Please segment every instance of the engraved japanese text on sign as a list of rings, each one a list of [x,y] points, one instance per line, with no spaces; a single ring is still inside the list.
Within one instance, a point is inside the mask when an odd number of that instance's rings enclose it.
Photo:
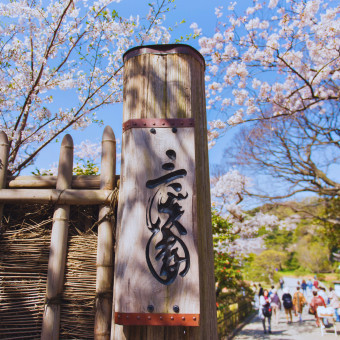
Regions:
[[[124,157],[122,164],[118,218],[118,225],[114,290],[115,312],[120,317],[127,316],[131,325],[131,315],[137,315],[136,324],[141,324],[142,319],[138,313],[148,313],[148,319],[159,314],[162,321],[164,314],[199,315],[199,285],[196,231],[196,209],[194,128],[187,127],[178,129],[166,128],[138,128],[125,131],[123,135]],[[116,323],[127,324],[117,319]]]
[[[179,275],[183,277],[186,275],[190,267],[190,257],[188,249],[182,239],[171,230],[175,228],[178,234],[182,236],[187,234],[187,230],[180,222],[180,218],[185,212],[182,207],[178,202],[188,198],[188,193],[184,196],[180,193],[182,189],[179,179],[185,177],[188,172],[184,169],[172,171],[156,179],[147,181],[146,187],[150,189],[157,188],[163,186],[167,187],[165,200],[164,200],[159,188],[154,195],[149,198],[149,202],[147,207],[146,218],[147,224],[152,234],[147,244],[146,253],[146,257],[149,269],[155,278],[162,284],[168,285],[174,282],[178,274],[182,262],[185,266]],[[155,249],[159,251],[154,260],[162,260],[162,266],[159,273],[156,272],[150,256],[150,244],[159,231],[162,235],[162,239],[155,245]],[[169,149],[165,153],[172,161],[176,161],[176,151]],[[156,201],[158,215],[155,223],[153,223],[152,209],[155,201]],[[175,166],[173,162],[162,164],[162,169],[167,170],[174,170]],[[179,256],[178,246],[183,252],[184,256]],[[162,223],[162,215],[166,216]]]

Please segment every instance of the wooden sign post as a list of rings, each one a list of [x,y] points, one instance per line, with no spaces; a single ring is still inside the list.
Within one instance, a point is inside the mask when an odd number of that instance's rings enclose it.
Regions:
[[[217,339],[210,200],[204,77],[204,59],[195,49],[186,45],[154,45],[134,48],[125,53],[122,160],[117,226],[114,286],[114,306],[111,339]]]

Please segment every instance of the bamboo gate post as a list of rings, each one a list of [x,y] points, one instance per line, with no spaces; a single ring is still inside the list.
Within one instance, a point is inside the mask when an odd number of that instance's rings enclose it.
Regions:
[[[97,266],[96,289],[96,309],[95,320],[94,339],[110,339],[110,333],[112,306],[113,272],[113,222],[112,217],[106,217],[110,212],[111,207],[108,205],[101,205],[99,211],[98,241],[97,252]],[[104,131],[102,141],[102,153],[101,164],[100,187],[101,190],[113,190],[115,183],[116,159],[116,143],[114,134],[112,128],[107,126]]]
[[[53,217],[53,223],[51,237],[50,253],[49,258],[45,308],[43,316],[43,320],[41,338],[43,340],[58,340],[60,328],[60,298],[62,291],[64,280],[64,275],[66,259],[68,234],[69,217],[70,205],[56,205]],[[56,186],[56,190],[62,190],[69,189],[71,186],[73,167],[73,141],[71,135],[65,135],[62,141],[59,160],[57,181]]]
[[[6,187],[7,169],[8,165],[8,161],[9,145],[7,135],[2,130],[0,133],[0,189],[5,189]],[[2,230],[2,220],[3,210],[4,204],[0,204],[0,234]]]
[[[209,339],[213,340],[217,339],[217,328],[215,294],[211,214],[207,137],[207,131],[204,74],[205,65],[203,57],[191,47],[186,45],[155,45],[133,48],[124,54],[124,81],[123,126],[130,121],[143,124],[149,128],[151,133],[156,133],[155,129],[151,129],[148,122],[153,121],[157,128],[162,124],[167,124],[166,120],[186,120],[194,119],[194,150],[196,182],[195,197],[197,201],[197,242],[199,265],[199,285],[200,325],[196,327],[172,326],[130,326],[127,322],[124,326],[112,323],[111,340],[157,340],[161,339],[170,340],[187,339],[204,340]],[[122,200],[126,178],[131,172],[125,168],[129,156],[127,151],[132,141],[123,135],[122,152],[122,162],[119,205],[126,203]],[[115,278],[114,284],[117,288],[117,279],[123,280],[125,274],[117,271],[117,261],[120,253],[116,251]],[[117,223],[117,247],[121,247],[121,233],[125,226]],[[141,203],[137,197],[135,202],[129,202],[125,204],[131,208]],[[153,150],[142,149],[140,153],[142,157]],[[121,303],[117,296],[114,288],[114,303]],[[127,190],[135,190],[131,180]],[[135,159],[135,167],[138,168],[138,159]],[[187,290],[180,294],[191,294]],[[177,129],[172,128],[172,132],[176,133]],[[118,211],[118,222],[121,217]],[[151,163],[153,155],[149,155]],[[142,168],[137,176],[142,174]],[[132,252],[134,244],[130,245]],[[131,282],[126,282],[127,287]]]

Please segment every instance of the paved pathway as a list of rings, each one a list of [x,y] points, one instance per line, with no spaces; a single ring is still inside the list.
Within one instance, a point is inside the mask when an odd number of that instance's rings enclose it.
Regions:
[[[272,334],[264,334],[261,319],[257,316],[251,320],[251,322],[245,326],[243,328],[234,339],[239,340],[265,339],[288,340],[330,340],[335,339],[340,340],[340,323],[337,323],[338,337],[334,333],[334,327],[326,329],[326,333],[322,338],[320,329],[315,326],[315,320],[313,315],[309,315],[306,306],[302,316],[303,322],[299,322],[297,317],[293,317],[293,323],[288,325],[286,322],[284,310],[280,310],[280,317],[279,324],[275,325],[272,319]],[[291,295],[296,291],[297,279],[289,278],[284,278],[285,284],[289,288]]]

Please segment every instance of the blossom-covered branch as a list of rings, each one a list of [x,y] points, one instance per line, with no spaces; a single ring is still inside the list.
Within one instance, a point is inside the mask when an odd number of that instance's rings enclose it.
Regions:
[[[310,110],[318,111],[321,115],[329,112],[332,105],[339,102],[340,92],[340,21],[339,14],[340,6],[334,1],[310,0],[306,1],[284,0],[273,0],[262,2],[255,0],[253,6],[248,8],[243,15],[236,15],[236,1],[224,10],[221,6],[215,11],[218,21],[214,37],[200,37],[201,52],[207,58],[208,64],[207,85],[208,109],[213,109],[226,114],[226,125],[211,123],[214,127],[211,131],[210,141],[216,139],[229,126],[237,125],[244,122],[271,119],[278,117],[289,117],[299,114],[307,115]],[[191,28],[200,33],[198,26],[194,24]]]
[[[148,41],[156,43],[167,43],[170,38],[168,31],[162,24],[165,14],[172,5],[173,0],[163,0],[157,5],[150,4],[150,11],[146,19],[140,19],[139,16],[127,18],[120,17],[113,7],[116,1],[106,0],[98,0],[93,2],[78,0],[59,1],[55,0],[45,1],[36,1],[18,0],[0,4],[0,15],[2,19],[0,27],[0,117],[2,128],[9,136],[10,144],[9,169],[13,174],[17,174],[32,162],[39,152],[60,134],[69,128],[83,128],[92,123],[98,123],[95,112],[103,106],[122,101],[122,54],[133,45],[139,45]],[[61,95],[64,90],[68,90],[66,95]]]

